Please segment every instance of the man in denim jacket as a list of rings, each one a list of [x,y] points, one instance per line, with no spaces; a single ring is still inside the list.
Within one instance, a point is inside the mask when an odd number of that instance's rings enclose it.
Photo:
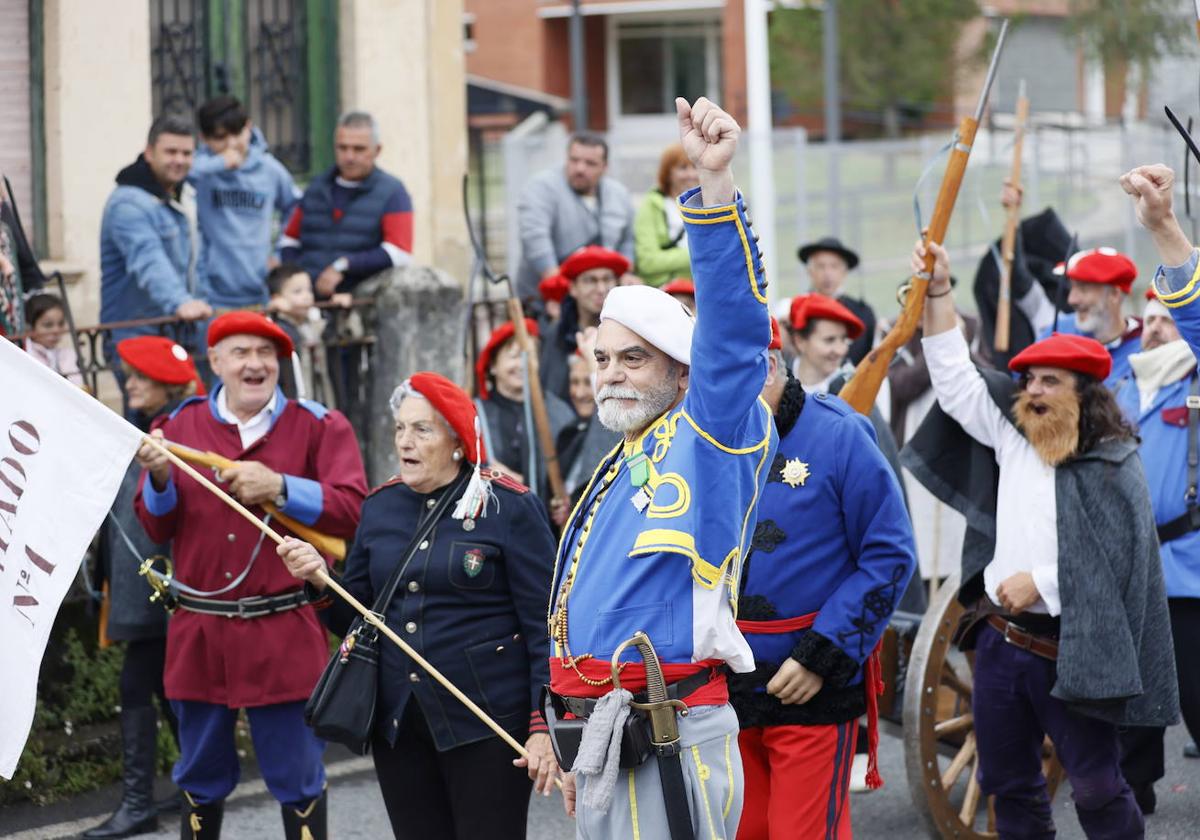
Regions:
[[[117,186],[107,201],[101,224],[101,321],[107,323],[173,315],[189,321],[210,317],[212,312],[199,281],[204,276],[199,265],[200,245],[193,188],[185,183],[195,146],[190,120],[174,113],[157,117],[150,128],[145,150],[134,163],[121,170],[116,177]],[[109,344],[134,336],[158,332],[154,327],[129,327],[113,331]]]

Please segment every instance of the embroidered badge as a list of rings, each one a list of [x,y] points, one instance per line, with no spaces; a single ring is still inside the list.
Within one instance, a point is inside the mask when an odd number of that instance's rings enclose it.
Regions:
[[[484,564],[484,554],[482,550],[478,549],[472,549],[465,552],[462,561],[464,571],[469,578],[475,578],[481,571]]]
[[[792,487],[803,486],[810,476],[810,472],[807,463],[803,462],[798,458],[794,458],[786,461],[780,471],[782,481]]]
[[[645,487],[641,487],[634,495],[631,499],[631,503],[640,514],[648,507],[652,499],[651,495],[647,491]]]

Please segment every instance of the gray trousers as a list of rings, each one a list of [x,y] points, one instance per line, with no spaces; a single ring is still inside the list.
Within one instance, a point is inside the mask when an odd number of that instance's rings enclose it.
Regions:
[[[739,726],[733,707],[727,705],[697,707],[686,717],[678,718],[681,744],[684,748],[681,756],[695,836],[713,840],[733,840],[741,813],[743,798],[743,772],[737,738]],[[637,769],[620,771],[612,804],[606,815],[590,811],[582,804],[588,779],[577,775],[578,790],[576,819],[578,840],[665,840],[670,837],[656,758],[652,757]]]

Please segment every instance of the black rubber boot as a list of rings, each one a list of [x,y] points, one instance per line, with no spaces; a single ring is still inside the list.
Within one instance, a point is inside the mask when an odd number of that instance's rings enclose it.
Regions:
[[[119,806],[109,819],[81,835],[88,840],[110,840],[156,831],[158,827],[157,810],[153,800],[156,757],[157,713],[153,706],[121,711],[120,719],[123,753],[123,794]]]
[[[327,791],[322,791],[321,795],[310,802],[306,808],[298,809],[285,804],[281,806],[285,840],[327,840]]]
[[[197,804],[189,793],[183,791],[184,799],[181,822],[181,840],[219,840],[223,818],[224,804],[223,800],[205,804]]]

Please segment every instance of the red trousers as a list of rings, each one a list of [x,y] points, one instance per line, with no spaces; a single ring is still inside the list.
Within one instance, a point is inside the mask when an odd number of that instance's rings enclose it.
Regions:
[[[858,721],[854,720],[836,725],[804,726],[779,726],[745,729],[738,736],[744,771],[744,803],[736,840],[848,840],[852,837],[848,790],[851,765],[854,757]]]

